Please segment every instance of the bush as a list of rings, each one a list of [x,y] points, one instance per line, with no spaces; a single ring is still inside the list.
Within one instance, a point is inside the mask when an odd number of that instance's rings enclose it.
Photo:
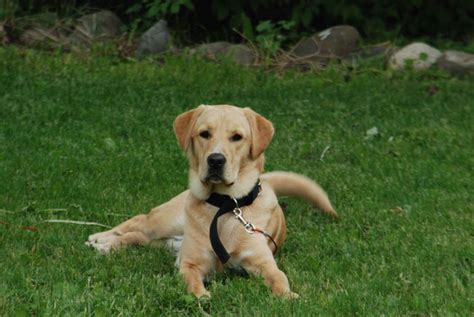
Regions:
[[[173,29],[183,32],[194,41],[212,40],[226,38],[232,40],[240,36],[231,30],[236,29],[250,39],[256,39],[256,26],[263,21],[270,20],[274,23],[281,21],[292,22],[292,32],[308,33],[338,24],[350,24],[359,29],[363,35],[370,38],[381,39],[398,36],[409,37],[449,37],[456,40],[467,40],[467,36],[473,36],[465,31],[473,29],[474,1],[458,0],[437,1],[433,0],[394,1],[388,0],[357,0],[353,1],[335,0],[249,0],[235,1],[213,0],[108,0],[97,2],[89,0],[76,0],[74,8],[69,1],[25,0],[5,0],[0,8],[0,19],[13,14],[28,14],[43,10],[54,10],[67,15],[81,9],[109,9],[117,13],[132,29],[141,31],[150,26],[160,18],[166,18]]]

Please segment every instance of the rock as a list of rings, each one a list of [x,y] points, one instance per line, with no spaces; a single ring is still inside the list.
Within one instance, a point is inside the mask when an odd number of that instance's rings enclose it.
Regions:
[[[192,54],[197,52],[198,53],[202,54],[209,58],[216,58],[216,56],[220,54],[224,54],[227,49],[232,45],[232,43],[226,42],[213,42],[215,43],[202,44],[191,50]]]
[[[8,19],[0,23],[0,42],[7,43],[19,42],[24,45],[31,46],[44,45],[48,47],[56,46],[67,43],[65,28],[62,21],[58,19],[57,14],[50,12],[45,12],[32,15],[25,19],[11,20]]]
[[[79,18],[74,31],[70,37],[71,42],[75,44],[91,44],[96,41],[110,40],[122,34],[123,23],[121,21],[112,11],[104,10],[95,13],[83,16]]]
[[[20,35],[19,39],[22,44],[29,46],[33,46],[44,45],[49,47],[53,47],[58,46],[62,44],[67,44],[67,40],[58,30],[45,28],[41,26],[35,26],[26,30]]]
[[[13,42],[13,27],[7,22],[9,21],[4,21],[0,23],[0,44],[7,45],[5,44],[9,44]]]
[[[149,54],[156,54],[164,52],[168,48],[169,44],[169,40],[170,36],[166,21],[161,19],[141,36],[138,46],[137,51],[137,57],[141,58]]]
[[[119,36],[122,32],[123,23],[121,21],[113,12],[107,10],[103,10],[92,14],[86,15],[78,19],[79,24],[75,27],[79,28],[90,37],[94,39],[101,38],[113,38]]]
[[[49,31],[47,29],[40,27],[36,27],[34,28],[28,29],[23,32],[20,36],[20,42],[25,45],[30,46],[34,46],[40,43],[42,43],[48,40],[48,35]]]
[[[438,59],[441,55],[440,51],[424,43],[418,42],[407,45],[392,55],[389,61],[389,66],[392,68],[397,70],[404,69],[411,63],[414,69],[419,70],[424,70],[430,68]]]
[[[360,48],[349,54],[345,58],[345,60],[368,59],[368,58],[381,57],[390,55],[394,52],[395,48],[390,42],[385,42],[378,44],[364,47]]]
[[[256,57],[255,52],[247,46],[243,44],[234,44],[226,42],[213,42],[215,43],[203,44],[192,50],[191,53],[198,53],[202,54],[211,59],[228,59],[232,61],[237,64],[249,66],[255,63]]]
[[[255,62],[256,58],[256,57],[252,49],[251,49],[247,46],[243,44],[237,44],[229,46],[225,51],[223,55],[230,59],[237,64],[244,65],[248,66],[253,64]]]
[[[437,66],[441,69],[445,70],[453,74],[463,75],[468,74],[474,73],[474,54],[469,54],[464,52],[452,50],[446,50],[437,61]]]
[[[296,58],[323,64],[327,63],[332,59],[341,58],[345,57],[350,53],[356,50],[361,37],[358,31],[353,26],[342,25],[329,28],[310,37],[302,40],[290,51],[290,55]]]

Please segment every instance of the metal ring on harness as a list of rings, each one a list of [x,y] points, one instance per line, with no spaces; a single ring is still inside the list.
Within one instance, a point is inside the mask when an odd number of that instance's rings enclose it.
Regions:
[[[252,234],[254,233],[256,228],[253,224],[248,222],[248,223],[244,225],[245,230],[249,233]]]

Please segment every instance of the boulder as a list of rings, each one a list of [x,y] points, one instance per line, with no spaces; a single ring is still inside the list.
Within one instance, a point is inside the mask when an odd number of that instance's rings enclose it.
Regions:
[[[19,39],[22,44],[29,46],[33,46],[44,45],[48,47],[53,47],[58,46],[62,44],[67,44],[66,38],[57,30],[53,28],[49,29],[41,26],[34,26],[27,29],[20,35]]]
[[[27,19],[19,19],[15,25],[10,24],[8,20],[5,23],[7,34],[8,35],[16,34],[14,38],[10,36],[10,42],[12,39],[28,46],[41,46],[50,48],[62,45],[67,45],[67,29],[64,25],[64,22],[59,19],[56,13],[48,12],[43,13],[35,14]]]
[[[140,38],[136,54],[139,59],[147,55],[154,54],[158,54],[166,51],[169,46],[169,41],[170,37],[169,32],[166,21],[161,19],[143,34]]]
[[[107,10],[103,10],[95,13],[86,15],[79,18],[75,27],[74,31],[70,36],[70,41],[75,44],[91,44],[96,41],[109,40],[117,37],[122,34],[122,29],[124,26],[120,19],[112,12]]]
[[[332,59],[343,58],[358,48],[358,44],[361,38],[360,34],[354,27],[346,25],[342,25],[329,28],[310,37],[302,40],[290,51],[290,55],[295,58],[306,60],[322,64],[326,64]]]
[[[445,70],[453,74],[463,75],[468,74],[474,73],[474,54],[471,54],[459,51],[451,50],[446,50],[437,61],[437,66],[441,69]]]
[[[192,54],[197,53],[202,54],[208,58],[213,59],[227,59],[232,61],[237,64],[244,65],[248,66],[254,64],[256,60],[256,56],[253,50],[247,46],[243,44],[234,44],[226,42],[215,42],[213,43],[203,44],[195,48],[191,52]]]
[[[409,44],[393,54],[389,61],[389,66],[393,69],[400,70],[405,68],[410,65],[416,70],[424,70],[429,68],[437,62],[438,58],[442,55],[440,51],[424,43],[418,42]]]
[[[204,44],[198,46],[191,50],[191,54],[198,53],[204,55],[209,58],[216,58],[216,56],[220,54],[224,54],[227,49],[234,44],[227,42],[220,41],[222,42],[216,42]]]
[[[391,55],[395,51],[395,47],[389,42],[383,42],[383,43],[362,47],[347,55],[344,59],[350,61],[360,59],[367,59],[379,57],[387,57]]]
[[[253,64],[255,62],[256,58],[256,57],[252,49],[251,49],[247,46],[243,44],[235,44],[230,46],[225,50],[224,55],[225,56],[237,64],[244,65],[248,66]]]

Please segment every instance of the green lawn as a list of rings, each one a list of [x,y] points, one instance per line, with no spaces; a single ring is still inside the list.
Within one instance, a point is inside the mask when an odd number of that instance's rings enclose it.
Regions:
[[[474,155],[474,78],[455,79],[439,73],[397,75],[367,70],[350,76],[336,67],[320,74],[286,74],[282,78],[264,71],[172,58],[161,64],[149,62],[125,62],[110,58],[80,58],[0,48],[0,316],[73,315],[151,315],[201,314],[258,316],[367,315],[469,315],[473,313]],[[92,221],[112,226],[136,214],[145,212],[186,188],[187,165],[172,132],[172,123],[177,114],[201,104],[227,103],[251,107],[274,122],[276,135],[267,153],[267,170],[290,170],[313,177],[326,189],[342,219],[336,222],[310,208],[306,203],[289,198],[280,199],[287,206],[288,240],[276,260],[301,299],[290,301],[275,298],[260,280],[232,272],[216,275],[208,285],[213,296],[210,300],[198,301],[186,294],[170,253],[160,248],[132,248],[104,257],[83,245],[87,236],[103,227],[43,222],[49,219]],[[379,134],[366,138],[366,131],[376,126]]]

